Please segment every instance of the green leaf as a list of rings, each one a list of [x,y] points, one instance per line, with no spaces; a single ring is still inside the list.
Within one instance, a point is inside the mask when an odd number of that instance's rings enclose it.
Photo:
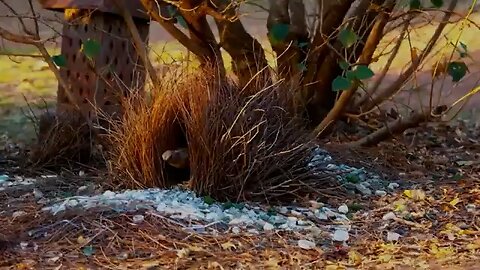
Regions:
[[[434,7],[439,8],[443,6],[444,2],[443,0],[430,0],[430,1]]]
[[[349,80],[352,81],[356,79],[357,79],[355,72],[351,70],[347,70],[349,71],[346,71],[345,77]]]
[[[342,70],[347,70],[349,67],[349,63],[343,60],[342,59],[339,63],[339,67],[340,66]]]
[[[178,15],[174,18],[176,19],[178,24],[183,27],[183,28],[188,29],[188,25],[186,21],[181,15]]]
[[[345,176],[345,180],[348,182],[353,183],[355,184],[360,182],[361,181],[359,176],[358,175],[353,173],[350,173]]]
[[[297,68],[298,66],[299,71],[303,72],[307,70],[306,64],[305,61],[301,61],[303,62],[298,63]]]
[[[269,34],[270,38],[273,43],[278,43],[285,40],[287,37],[289,33],[290,26],[289,24],[279,23],[274,25],[273,25],[271,29]]]
[[[421,9],[422,5],[421,7],[421,1],[419,0],[411,0],[410,3],[410,9]]]
[[[301,48],[307,47],[309,44],[308,42],[300,42],[299,44],[298,42],[298,47]]]
[[[86,246],[82,249],[82,253],[86,256],[89,257],[93,255],[95,253],[95,249],[91,246]]]
[[[345,90],[349,89],[350,88],[352,84],[351,81],[346,78],[341,76],[338,76],[333,80],[332,85],[332,90],[336,92],[338,91]]]
[[[360,80],[365,80],[370,78],[374,76],[375,75],[374,73],[368,66],[364,65],[358,65],[354,72],[355,73],[355,77]]]
[[[463,62],[450,62],[447,67],[447,73],[452,77],[452,81],[455,82],[457,82],[461,80],[466,74],[468,70],[468,69],[467,65]]]
[[[91,58],[93,58],[99,54],[101,50],[101,45],[98,41],[91,39],[87,39],[82,45],[81,51],[88,57]]]
[[[53,62],[59,67],[65,67],[67,63],[67,61],[65,57],[66,56],[59,54],[61,55],[56,55],[51,57]]]
[[[345,28],[346,29],[342,29],[339,34],[339,39],[342,44],[345,47],[343,48],[348,48],[355,44],[357,42],[358,38],[357,34],[352,31],[352,30]]]
[[[211,205],[214,203],[215,203],[215,201],[212,197],[207,195],[207,197],[206,195],[203,199],[206,204]]]

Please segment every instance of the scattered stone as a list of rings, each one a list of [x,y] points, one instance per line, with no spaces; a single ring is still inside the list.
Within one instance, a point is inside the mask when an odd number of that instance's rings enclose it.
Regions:
[[[343,242],[347,241],[349,238],[349,234],[347,230],[343,229],[336,229],[332,237],[332,238],[334,241]]]
[[[240,234],[241,233],[241,229],[238,227],[236,226],[232,228],[232,233],[236,234]]]
[[[265,231],[270,231],[274,229],[274,226],[271,224],[267,222],[267,223],[264,224],[263,229]]]
[[[387,195],[387,192],[383,190],[376,190],[375,193],[375,195],[380,196],[382,197]]]
[[[138,224],[143,222],[144,220],[144,216],[142,215],[134,215],[132,219],[133,221],[133,223]]]
[[[259,231],[255,229],[250,229],[246,231],[249,232],[247,233],[258,235],[259,233]]]
[[[18,218],[27,214],[25,211],[19,210],[20,211],[16,211],[12,214],[12,218]]]
[[[1,174],[3,175],[0,175],[0,185],[1,185],[8,181],[9,180],[9,176],[5,174]]]
[[[81,178],[82,177],[85,176],[85,172],[82,170],[80,170],[78,174]]]
[[[397,187],[398,189],[400,185],[397,183],[393,182],[388,185],[388,189],[393,190],[397,189]]]
[[[29,243],[28,245],[28,242],[21,242],[20,245],[21,249],[24,250],[28,247]]]
[[[44,195],[41,191],[36,188],[33,191],[34,198],[37,200],[39,200],[44,197]]]
[[[319,209],[323,207],[324,205],[325,204],[312,200],[310,201],[309,202],[311,206],[311,208],[315,209]]]
[[[278,211],[280,212],[278,213],[284,214],[284,215],[288,213],[288,211],[289,211],[287,207],[280,207]]]
[[[308,250],[313,249],[317,246],[316,245],[314,242],[307,240],[305,240],[301,239],[303,240],[298,240],[298,246],[303,249]]]
[[[315,215],[318,219],[323,220],[328,220],[328,216],[327,215],[324,211],[316,210],[315,213]]]
[[[401,236],[400,234],[393,232],[389,232],[391,231],[387,232],[387,241],[398,241]]]
[[[348,206],[346,204],[342,204],[342,205],[338,207],[338,211],[341,213],[346,214],[349,212]]]
[[[466,209],[468,213],[472,213],[475,212],[476,206],[475,204],[468,204],[467,206],[466,204]]]
[[[356,190],[360,192],[363,195],[368,196],[372,194],[372,191],[368,188],[366,187],[362,184],[356,184],[355,186]]]
[[[391,212],[390,212],[386,214],[382,217],[382,220],[386,221],[395,219],[396,217],[395,213]]]

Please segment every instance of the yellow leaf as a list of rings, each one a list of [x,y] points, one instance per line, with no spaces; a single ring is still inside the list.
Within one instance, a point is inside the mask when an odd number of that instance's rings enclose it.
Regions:
[[[425,192],[421,190],[404,190],[403,194],[409,198],[414,200],[416,201],[420,201],[425,200]]]
[[[181,258],[185,258],[189,256],[190,252],[190,249],[186,248],[181,248],[183,249],[177,250],[177,257]]]
[[[281,269],[279,263],[280,263],[278,259],[274,257],[270,257],[265,263],[265,264],[266,269],[273,269],[271,270],[277,269]]]
[[[87,243],[87,239],[85,239],[81,234],[79,237],[78,235],[77,242],[78,244],[83,245],[86,243]]]
[[[230,242],[226,242],[222,244],[221,243],[221,247],[225,250],[229,250],[229,251],[233,249],[236,249],[236,247],[233,243],[229,241]]]
[[[209,262],[207,266],[207,269],[218,269],[216,268],[223,270],[224,268],[217,262]]]
[[[479,250],[480,248],[480,239],[477,239],[472,243],[467,244],[466,248],[469,250]]]
[[[383,263],[387,263],[392,259],[392,255],[390,254],[382,254],[378,256],[378,259]]]
[[[362,262],[362,258],[361,254],[353,250],[352,250],[348,253],[349,259],[349,263],[352,264],[357,265],[361,263]]]
[[[457,196],[456,198],[449,202],[450,205],[454,207],[460,202],[460,200]]]

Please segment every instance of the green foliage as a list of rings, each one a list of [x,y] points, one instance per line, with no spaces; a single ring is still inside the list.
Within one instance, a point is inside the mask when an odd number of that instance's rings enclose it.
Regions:
[[[272,44],[277,44],[285,40],[287,37],[289,33],[290,26],[289,24],[279,23],[272,26],[269,32],[270,42],[271,40]]]
[[[455,82],[459,82],[466,74],[468,70],[468,69],[467,65],[463,62],[459,61],[453,61],[455,62],[450,62],[447,67],[447,73],[452,77],[452,81]]]
[[[186,21],[180,13],[179,15],[177,8],[172,5],[168,5],[170,6],[167,6],[167,10],[169,14],[172,18],[175,18],[176,22],[177,23],[181,26],[186,29],[188,29],[188,25]]]
[[[374,73],[368,66],[364,65],[358,65],[354,72],[355,77],[359,80],[365,80],[370,78],[374,76],[375,75]]]
[[[411,0],[410,3],[410,9],[414,10],[415,9],[420,9],[422,8],[421,1],[419,0]]]
[[[443,6],[444,2],[443,0],[430,0],[430,1],[434,7],[439,8],[441,8]]]
[[[81,50],[87,57],[91,59],[95,57],[100,54],[101,49],[101,45],[98,41],[91,39],[87,39],[82,45]]]
[[[85,256],[90,257],[95,253],[95,249],[91,246],[85,246],[82,250],[82,252]]]
[[[60,54],[61,55],[55,55],[51,57],[53,62],[59,67],[65,67],[67,62],[66,58],[64,57],[66,56],[64,56]]]
[[[342,59],[339,63],[339,67],[340,66],[342,70],[347,70],[349,67],[350,66],[349,63],[343,60]]]
[[[338,37],[344,48],[348,48],[355,44],[358,40],[358,35],[354,32],[351,30],[347,28],[345,28],[341,30]]]
[[[337,76],[332,83],[332,90],[335,91],[345,90],[349,89],[352,85],[353,81],[360,81],[364,80],[369,79],[375,75],[373,71],[369,67],[365,65],[359,65],[353,70],[345,70],[350,66],[344,61],[340,61],[339,64],[342,69],[346,71],[344,76]]]
[[[203,197],[204,202],[208,205],[210,205],[214,203],[215,203],[215,199],[214,199],[210,196],[207,196]]]
[[[341,76],[338,76],[333,80],[332,85],[332,90],[336,92],[338,91],[345,90],[349,89],[352,85],[351,80]]]

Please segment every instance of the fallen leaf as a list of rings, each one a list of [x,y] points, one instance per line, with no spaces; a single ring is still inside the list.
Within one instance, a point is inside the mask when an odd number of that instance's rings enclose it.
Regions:
[[[356,251],[354,250],[350,250],[348,254],[349,259],[349,263],[355,265],[359,265],[362,261],[362,255]]]
[[[455,207],[461,200],[457,197],[455,198],[451,201],[448,203],[452,206]]]
[[[235,243],[234,245],[233,243],[229,241],[227,242],[226,242],[222,244],[221,245],[222,249],[231,251],[232,249],[236,249]]]
[[[404,190],[403,194],[409,198],[412,199],[416,201],[420,201],[425,200],[425,198],[426,196],[424,191],[420,190]]]

